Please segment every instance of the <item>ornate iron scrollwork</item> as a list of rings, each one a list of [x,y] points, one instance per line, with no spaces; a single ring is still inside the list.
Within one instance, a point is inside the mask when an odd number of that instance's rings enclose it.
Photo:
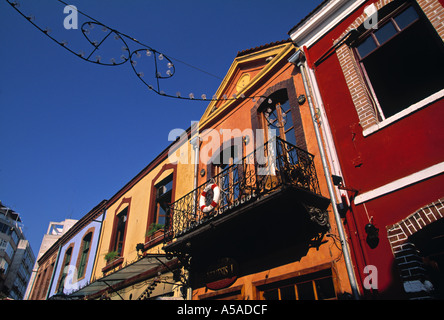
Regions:
[[[170,243],[174,239],[182,236],[198,228],[202,225],[209,223],[220,216],[249,203],[282,187],[294,187],[320,195],[320,190],[313,159],[313,155],[279,138],[275,137],[237,162],[227,167],[217,175],[212,178],[213,182],[217,184],[221,190],[218,207],[204,214],[199,207],[199,198],[209,181],[207,181],[170,205],[170,209],[166,219],[165,238],[166,243]],[[328,216],[326,212],[315,207],[307,208],[313,221],[321,225],[328,225]]]
[[[303,204],[310,216],[310,220],[314,222],[323,227],[325,226],[329,226],[328,211],[326,210],[321,209],[315,206]]]

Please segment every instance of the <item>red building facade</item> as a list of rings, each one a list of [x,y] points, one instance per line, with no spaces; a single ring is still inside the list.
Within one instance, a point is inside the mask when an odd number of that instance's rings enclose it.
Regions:
[[[402,1],[395,0],[355,1],[336,0],[322,2],[311,14],[290,30],[289,35],[304,53],[305,61],[303,65],[312,90],[312,100],[318,111],[318,120],[323,131],[324,145],[330,157],[330,164],[338,194],[342,199],[343,217],[354,262],[356,278],[362,295],[369,298],[444,298],[444,256],[444,146],[443,122],[444,118],[444,14],[443,1],[434,0]]]

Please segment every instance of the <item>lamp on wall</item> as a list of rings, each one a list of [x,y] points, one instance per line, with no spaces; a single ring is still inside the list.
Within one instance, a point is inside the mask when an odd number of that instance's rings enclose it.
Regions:
[[[334,185],[337,186],[341,186],[342,184],[343,178],[340,176],[335,175],[331,175],[333,182]]]
[[[144,244],[142,243],[138,243],[136,246],[137,255],[140,257],[141,256],[144,249]],[[140,250],[140,255],[139,253]]]
[[[371,249],[372,248],[373,249],[377,247],[379,243],[379,229],[375,227],[372,223],[367,223],[369,224],[365,225],[365,231],[367,234],[366,242],[367,242]]]
[[[356,196],[359,192],[358,190],[353,188],[344,186],[343,183],[343,178],[340,176],[335,175],[331,175],[332,180],[333,184],[334,185],[338,187],[338,189],[342,190],[351,191],[349,192],[354,192],[354,196]]]
[[[299,104],[299,105],[303,105],[305,103],[306,99],[305,95],[304,94],[300,94],[302,95],[299,95],[297,99]]]

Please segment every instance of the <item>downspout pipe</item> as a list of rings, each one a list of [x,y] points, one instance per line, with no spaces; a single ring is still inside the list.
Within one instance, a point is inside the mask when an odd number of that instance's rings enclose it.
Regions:
[[[347,271],[353,296],[358,301],[360,297],[359,292],[350,255],[349,247],[346,238],[341,218],[337,206],[336,198],[332,181],[331,180],[331,175],[324,149],[324,146],[316,118],[316,114],[307,80],[305,73],[305,57],[302,51],[300,49],[287,60],[298,67],[302,76],[303,83],[315,132],[316,139],[319,147],[320,155],[329,193],[331,203],[339,235]]]
[[[192,146],[193,146],[194,154],[194,175],[193,188],[194,192],[193,197],[193,204],[194,208],[193,212],[195,216],[196,215],[196,211],[197,209],[195,205],[197,200],[197,193],[196,195],[197,189],[198,170],[199,158],[199,154],[200,138],[198,132],[196,132],[196,136],[189,141]],[[187,279],[186,279],[188,284],[187,288],[187,292],[186,299],[188,300],[192,300],[192,289],[190,285],[190,270],[188,270],[185,275]],[[194,122],[195,127],[192,127],[192,137],[193,135],[193,128],[195,128],[199,125],[197,121],[195,124]]]

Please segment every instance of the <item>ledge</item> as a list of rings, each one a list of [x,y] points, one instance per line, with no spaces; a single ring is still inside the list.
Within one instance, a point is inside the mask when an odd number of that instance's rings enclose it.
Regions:
[[[429,167],[396,180],[371,190],[365,192],[356,196],[354,201],[355,205],[357,205],[368,201],[400,189],[421,181],[443,173],[444,171],[444,162],[442,162]]]
[[[105,273],[115,268],[123,263],[124,259],[123,257],[120,257],[108,263],[107,264],[106,266],[102,268],[102,272]]]
[[[147,237],[146,236],[146,241],[144,245],[144,250],[146,250],[163,242],[165,236],[165,232],[164,229],[159,229],[151,235]]]
[[[444,89],[443,89],[414,104],[400,112],[364,130],[363,131],[363,136],[365,137],[370,135],[399,120],[420,109],[444,97]]]

